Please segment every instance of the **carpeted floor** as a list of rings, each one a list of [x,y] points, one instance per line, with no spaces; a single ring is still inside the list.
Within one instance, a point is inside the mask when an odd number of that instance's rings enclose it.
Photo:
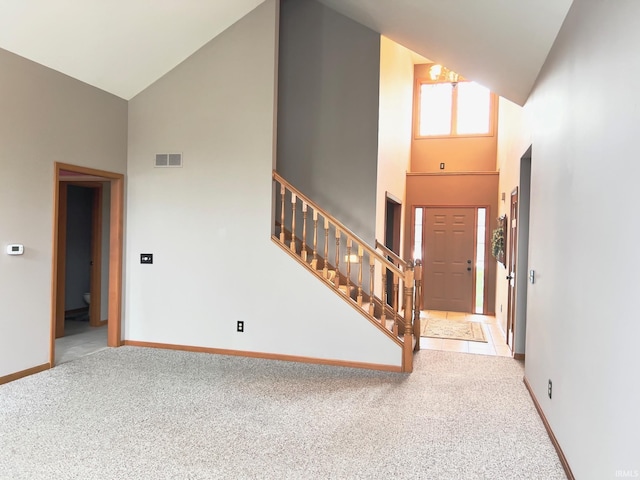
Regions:
[[[109,479],[401,479],[509,479],[546,480],[567,478],[522,381],[523,369],[519,362],[506,358],[433,351],[418,352],[414,374],[407,375],[205,354],[125,347],[103,351],[0,387],[0,478],[4,480]]]

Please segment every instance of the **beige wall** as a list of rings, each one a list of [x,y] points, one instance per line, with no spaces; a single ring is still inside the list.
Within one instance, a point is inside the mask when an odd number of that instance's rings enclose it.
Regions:
[[[498,169],[500,173],[500,179],[498,188],[499,198],[497,216],[505,215],[510,216],[510,196],[514,189],[520,185],[520,170],[521,158],[531,144],[531,134],[525,109],[510,101],[501,97],[499,101],[499,115],[500,121],[498,125]],[[508,282],[505,277],[509,274],[506,267],[498,263],[497,268],[496,303],[496,319],[503,332],[506,332],[508,292]],[[516,286],[522,289],[527,289],[526,284]],[[504,194],[505,200],[500,199]]]
[[[411,163],[410,172],[441,172],[440,163],[445,162],[445,172],[496,171],[497,139],[495,133],[489,136],[465,137],[421,138],[417,136],[417,126],[414,126],[414,134],[412,138]],[[415,81],[417,86],[419,79],[428,77],[427,65],[415,65]],[[414,87],[414,118],[418,118],[419,90]],[[494,97],[494,124],[497,120],[497,102]]]
[[[488,235],[495,228],[498,208],[496,194],[498,183],[498,173],[478,173],[476,174],[407,174],[407,182],[405,224],[405,251],[409,252],[412,235],[412,217],[415,206],[483,206],[487,208],[487,225]],[[489,255],[487,273],[485,280],[486,289],[485,296],[487,313],[492,314],[495,310],[495,293],[496,263]]]
[[[404,234],[404,212],[406,208],[405,196],[406,188],[406,173],[409,167],[411,147],[411,138],[413,94],[413,60],[411,51],[387,38],[382,35],[380,53],[380,109],[378,133],[378,157],[376,207],[376,221],[375,238],[384,244],[385,236],[385,210],[387,192],[402,203],[401,235],[400,244],[402,249]],[[381,296],[381,277],[376,282],[376,293]],[[401,257],[408,258],[405,252],[401,251]]]
[[[391,365],[401,365],[401,348],[272,242],[272,173],[274,154],[276,70],[277,1],[268,0],[130,101],[127,221],[127,290],[125,339],[132,340]],[[155,152],[183,151],[184,168],[161,169],[152,167]],[[140,265],[139,253],[154,253],[154,265]],[[236,321],[244,320],[245,333],[236,332]]]
[[[387,191],[402,202],[405,210],[406,173],[409,166],[411,151],[412,104],[413,92],[413,63],[411,51],[387,38],[382,35],[380,55],[380,107],[378,153],[377,191],[376,198],[376,237],[379,241],[384,242],[385,218],[385,204]]]
[[[54,182],[54,161],[62,162],[122,173],[126,171],[127,115],[126,101],[6,51],[0,50],[0,195],[0,377],[49,362],[51,311],[52,247]],[[26,247],[24,256],[6,256],[6,244],[21,243]]]

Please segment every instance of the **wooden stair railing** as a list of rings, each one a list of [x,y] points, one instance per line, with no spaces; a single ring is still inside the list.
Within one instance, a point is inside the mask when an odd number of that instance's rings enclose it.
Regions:
[[[415,285],[414,300],[414,317],[413,322],[414,326],[415,346],[416,351],[420,350],[420,333],[421,335],[420,313],[422,309],[422,263],[420,259],[414,261],[414,281]],[[395,253],[376,239],[375,243],[376,249],[380,250],[388,257],[390,257],[394,264],[401,268],[406,268],[408,264]]]
[[[383,251],[384,255],[369,245],[338,220],[307,197],[274,171],[273,178],[275,185],[275,219],[272,236],[275,242],[337,292],[347,302],[402,347],[402,372],[411,372],[413,368],[413,351],[419,348],[419,310],[414,310],[420,306],[418,283],[421,278],[421,264],[416,264],[418,270],[414,276],[414,263],[404,261],[376,241],[376,247]],[[387,272],[393,276],[393,292],[391,300],[387,295]],[[381,293],[380,297],[376,295],[376,286]],[[392,262],[385,255],[391,256]]]

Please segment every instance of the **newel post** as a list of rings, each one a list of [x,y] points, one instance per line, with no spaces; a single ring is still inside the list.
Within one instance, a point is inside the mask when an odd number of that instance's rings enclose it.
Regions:
[[[415,260],[414,275],[415,288],[414,303],[414,333],[416,340],[415,351],[420,350],[420,335],[421,323],[420,316],[422,305],[422,263],[420,259]]]
[[[410,373],[413,369],[413,328],[412,324],[413,310],[414,280],[414,270],[413,263],[410,261],[405,272],[404,285],[404,324],[403,355],[403,372]]]

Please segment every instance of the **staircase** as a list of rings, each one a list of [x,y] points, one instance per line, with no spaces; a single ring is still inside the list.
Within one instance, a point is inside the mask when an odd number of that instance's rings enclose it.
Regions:
[[[413,368],[413,352],[419,350],[420,309],[422,268],[419,260],[414,263],[405,261],[376,241],[374,246],[370,246],[335,218],[318,206],[274,171],[273,176],[275,187],[275,217],[272,239],[276,243],[381,331],[402,347],[402,372],[411,372]],[[387,278],[390,274],[393,279],[393,290],[390,296],[386,292]]]

